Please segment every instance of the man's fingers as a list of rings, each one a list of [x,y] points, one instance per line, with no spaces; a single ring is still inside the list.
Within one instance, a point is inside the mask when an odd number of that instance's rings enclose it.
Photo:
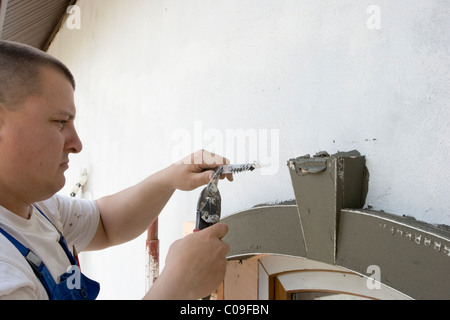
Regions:
[[[223,179],[224,178],[226,177],[230,182],[234,180],[233,175],[234,174],[229,173],[231,174],[227,174],[221,175],[221,180],[223,175]]]
[[[218,239],[222,239],[228,232],[228,225],[224,223],[217,223],[205,229],[206,230],[207,230],[210,232],[211,236],[217,237]]]
[[[217,239],[222,239],[228,232],[228,225],[223,223],[218,223],[214,225],[207,228],[208,229],[212,232],[212,236],[219,238]],[[230,251],[230,247],[228,243],[224,241],[220,241],[223,251],[222,251],[225,255],[229,253]]]
[[[203,172],[203,177],[202,175],[201,179],[204,185],[205,184],[209,183],[212,179],[216,171],[210,170]],[[233,174],[229,173],[230,174],[221,174],[219,178],[221,180],[225,179],[226,177],[229,181],[233,181]]]
[[[196,152],[194,156],[197,162],[196,163],[202,165],[200,166],[204,169],[212,169],[222,165],[229,164],[230,162],[228,159],[214,153],[205,150],[201,150],[197,152]]]

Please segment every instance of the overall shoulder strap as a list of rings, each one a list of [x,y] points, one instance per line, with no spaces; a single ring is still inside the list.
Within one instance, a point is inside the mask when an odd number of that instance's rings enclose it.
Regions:
[[[43,212],[38,206],[34,204],[33,206],[38,210],[40,214],[48,220],[53,226],[56,230],[59,233],[60,237],[59,243],[63,249],[72,265],[76,265],[79,266],[79,264],[78,260],[77,260],[69,249],[68,245],[62,233],[55,225]]]
[[[1,233],[16,247],[23,256],[26,256],[29,252],[30,250],[24,246],[17,240],[4,230],[0,227],[0,233]]]
[[[33,204],[33,206],[52,226],[53,224],[53,226],[62,237],[62,233],[61,232],[55,225],[43,212],[36,204]]]
[[[48,269],[41,259],[32,251],[21,243],[11,235],[2,228],[0,226],[0,233],[4,235],[18,250],[24,257],[29,264],[35,274],[43,285],[49,297],[51,297],[51,293],[56,285],[56,284]]]

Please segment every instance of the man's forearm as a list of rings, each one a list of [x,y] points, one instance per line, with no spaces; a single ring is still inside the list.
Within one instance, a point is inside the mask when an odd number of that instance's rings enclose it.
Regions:
[[[96,250],[123,243],[132,240],[144,232],[156,218],[176,190],[190,191],[209,182],[214,173],[213,169],[220,164],[229,163],[227,159],[202,150],[200,150],[194,154],[154,174],[138,184],[113,195],[102,198],[97,201],[101,216],[97,232],[87,250]],[[201,162],[205,157],[208,159],[213,158],[215,162]],[[231,181],[233,176],[229,175],[220,176],[222,180],[225,176]]]
[[[151,224],[157,217],[173,194],[175,190],[171,185],[165,169],[150,176],[138,184],[113,195],[102,198],[97,201],[101,216],[101,223],[104,230],[104,238],[101,242],[105,242],[106,247],[120,244],[131,240],[142,234]],[[105,247],[97,243],[96,247]]]

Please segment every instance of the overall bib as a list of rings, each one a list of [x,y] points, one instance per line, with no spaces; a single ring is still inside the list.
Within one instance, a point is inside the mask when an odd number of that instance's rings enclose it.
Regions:
[[[81,273],[78,262],[68,248],[67,242],[61,233],[39,208],[35,207],[38,211],[53,225],[60,235],[59,243],[66,254],[72,266],[71,271],[65,273],[60,276],[60,283],[56,283],[45,264],[36,254],[26,247],[0,227],[0,231],[19,251],[24,257],[31,267],[33,271],[43,285],[48,295],[50,300],[95,300],[100,290],[100,284],[88,278]],[[73,281],[74,277],[78,278]]]

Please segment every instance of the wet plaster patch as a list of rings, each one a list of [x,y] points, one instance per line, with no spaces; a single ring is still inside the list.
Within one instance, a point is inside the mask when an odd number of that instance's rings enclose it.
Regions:
[[[315,260],[331,263],[335,263],[336,255],[337,233],[339,221],[339,213],[342,208],[362,208],[367,194],[368,178],[368,172],[365,166],[365,157],[360,155],[358,151],[342,152],[330,156],[327,152],[319,152],[313,157],[306,155],[288,161],[288,165],[294,190],[302,230],[304,245],[306,249],[306,257]]]

